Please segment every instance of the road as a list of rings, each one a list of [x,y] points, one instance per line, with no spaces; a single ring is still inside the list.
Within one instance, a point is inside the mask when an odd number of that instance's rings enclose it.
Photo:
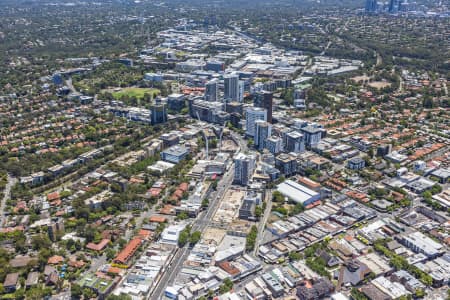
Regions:
[[[4,212],[6,205],[7,201],[10,199],[11,189],[16,183],[17,181],[17,179],[8,174],[7,181],[7,183],[3,192],[3,198],[0,205],[0,228],[2,228],[6,218],[5,217],[5,212]]]
[[[70,89],[72,93],[76,93],[77,92],[73,85],[72,80],[72,79],[70,76],[69,79],[66,80],[66,84],[69,89]]]
[[[258,226],[258,233],[254,249],[254,255],[256,258],[259,247],[260,242],[263,241],[263,237],[265,226],[271,213],[272,207],[272,190],[268,189],[266,191],[266,199],[265,204],[266,202],[266,208],[261,219],[260,220]]]
[[[210,203],[208,209],[204,211],[193,221],[191,230],[203,232],[210,223],[212,218],[217,210],[222,199],[229,187],[231,186],[233,178],[233,173],[234,169],[232,164],[229,170],[220,181],[217,187],[217,191],[212,192],[210,195]],[[158,300],[163,299],[164,291],[167,286],[173,283],[183,266],[183,264],[189,255],[190,251],[187,245],[184,248],[178,249],[171,262],[160,279],[154,291],[149,295],[148,299]]]
[[[217,190],[211,192],[208,196],[210,201],[208,209],[200,214],[192,223],[192,231],[198,231],[203,232],[208,225],[210,225],[212,218],[216,212],[223,197],[232,184],[234,173],[234,164],[232,164],[217,185]],[[153,291],[146,299],[159,300],[163,299],[164,291],[167,286],[173,283],[183,266],[183,264],[189,255],[190,250],[186,245],[184,248],[178,249],[168,267],[160,278],[156,287]],[[244,152],[248,150],[247,143],[241,136],[233,132],[231,134],[233,139],[238,143],[239,149],[237,152]]]

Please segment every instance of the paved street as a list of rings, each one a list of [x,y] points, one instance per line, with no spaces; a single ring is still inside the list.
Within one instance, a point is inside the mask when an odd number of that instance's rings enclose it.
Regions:
[[[2,228],[4,224],[5,220],[5,214],[4,209],[5,211],[6,202],[10,199],[11,189],[16,183],[17,181],[17,179],[13,177],[8,174],[7,183],[3,192],[3,197],[0,206],[0,228]]]
[[[254,256],[256,257],[260,243],[263,241],[263,237],[265,226],[271,213],[272,207],[272,190],[268,189],[266,191],[266,198],[265,202],[266,204],[266,208],[259,222],[258,227],[258,237],[256,240],[254,251]]]
[[[199,231],[203,232],[210,223],[211,220],[218,208],[221,200],[232,183],[234,172],[233,164],[231,165],[228,171],[220,181],[217,187],[217,191],[212,192],[209,199],[210,203],[208,209],[200,214],[192,224],[192,231]],[[151,295],[149,295],[148,299],[157,300],[163,299],[164,291],[167,286],[173,283],[183,266],[183,263],[189,255],[190,249],[186,246],[183,248],[178,250],[169,266],[161,278],[157,286]]]

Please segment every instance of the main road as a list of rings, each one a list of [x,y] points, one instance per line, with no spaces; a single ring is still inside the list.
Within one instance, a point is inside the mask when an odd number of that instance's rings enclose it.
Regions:
[[[11,189],[16,183],[17,181],[17,179],[8,174],[7,181],[7,183],[3,192],[3,196],[2,200],[0,204],[0,228],[2,228],[6,218],[5,217],[5,212],[4,212],[6,204],[10,197]]]
[[[217,210],[222,199],[226,192],[232,184],[234,167],[233,163],[220,181],[217,187],[217,191],[211,193],[211,197],[208,209],[200,213],[200,214],[192,223],[192,231],[198,231],[203,232],[210,223],[211,220]],[[183,264],[189,255],[190,251],[189,247],[187,245],[182,248],[178,248],[168,267],[164,272],[164,273],[159,280],[156,287],[147,299],[158,300],[163,299],[164,291],[167,286],[173,283],[176,277],[180,272],[183,266]]]
[[[259,222],[258,227],[258,233],[254,249],[254,256],[256,257],[258,253],[259,246],[264,237],[264,233],[265,225],[266,224],[271,213],[272,207],[272,191],[271,189],[267,189],[265,198],[266,208],[263,213]]]

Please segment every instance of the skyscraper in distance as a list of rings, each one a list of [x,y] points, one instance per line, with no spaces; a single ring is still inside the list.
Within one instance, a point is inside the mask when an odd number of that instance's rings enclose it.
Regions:
[[[267,122],[272,123],[273,102],[273,93],[268,91],[264,91],[257,92],[254,97],[254,107],[258,107],[263,108],[267,111]]]
[[[389,0],[389,4],[388,9],[389,13],[396,13],[400,11],[401,7],[401,0]]]
[[[366,0],[365,9],[366,12],[369,13],[375,13],[377,10],[378,5],[377,4],[377,0]]]
[[[226,102],[235,101],[242,102],[243,98],[243,82],[239,80],[239,76],[236,74],[229,74],[224,76],[224,98]]]
[[[218,101],[218,81],[214,79],[212,80],[207,82],[205,88],[205,100],[214,102]]]
[[[271,124],[265,121],[261,120],[257,120],[255,123],[256,127],[254,142],[255,147],[259,150],[263,150],[265,146],[265,140],[271,136],[272,126]]]
[[[252,177],[253,173],[255,169],[256,161],[256,156],[253,154],[249,154],[247,155],[243,153],[239,153],[236,157],[235,159],[234,178],[233,182],[236,184],[243,185],[247,185]]]
[[[267,121],[267,112],[265,109],[257,107],[248,107],[246,111],[246,135],[252,137],[256,136],[255,135],[256,129],[256,121],[259,120]]]

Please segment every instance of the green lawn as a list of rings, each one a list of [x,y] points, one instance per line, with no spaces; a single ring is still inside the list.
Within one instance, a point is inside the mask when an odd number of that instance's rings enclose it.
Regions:
[[[131,98],[132,97],[136,97],[137,99],[141,99],[143,98],[145,93],[147,93],[153,96],[154,97],[160,94],[160,90],[159,89],[149,88],[124,88],[118,92],[114,92],[111,94],[115,97],[113,98],[119,99],[123,96],[127,95]]]

